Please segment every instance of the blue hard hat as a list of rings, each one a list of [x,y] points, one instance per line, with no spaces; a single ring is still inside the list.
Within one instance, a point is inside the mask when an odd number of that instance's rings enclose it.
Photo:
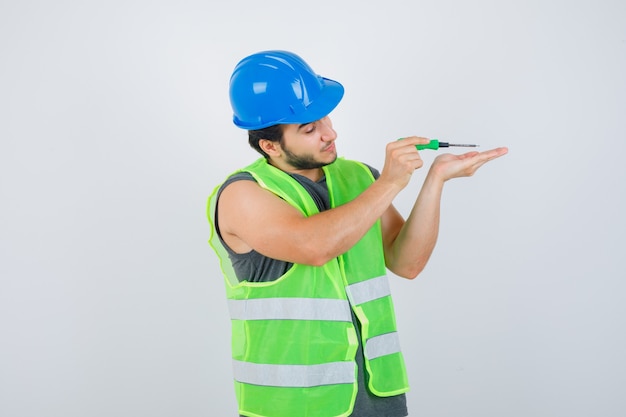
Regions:
[[[236,65],[230,80],[230,101],[234,113],[233,120],[236,126],[249,130],[261,129],[276,124],[309,123],[327,116],[337,105],[343,97],[344,89],[340,83],[317,75],[303,59],[291,52],[275,50],[256,53],[245,58]]]

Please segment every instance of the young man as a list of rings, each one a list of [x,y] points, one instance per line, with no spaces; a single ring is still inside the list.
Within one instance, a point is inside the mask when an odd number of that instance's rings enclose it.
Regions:
[[[224,275],[232,326],[233,364],[239,415],[278,417],[313,416],[399,417],[407,415],[405,395],[408,384],[385,270],[412,280],[423,270],[434,248],[438,235],[441,193],[445,182],[452,178],[472,175],[481,165],[506,153],[506,148],[460,155],[442,154],[434,160],[406,222],[392,204],[393,199],[407,185],[414,171],[424,165],[415,145],[428,143],[429,139],[412,136],[388,143],[382,173],[361,163],[337,157],[335,142],[337,135],[328,116],[343,97],[343,87],[338,82],[318,76],[301,57],[287,51],[268,51],[254,54],[240,61],[231,76],[230,93],[235,125],[249,131],[249,142],[263,157],[229,177],[209,198],[208,214],[213,230],[210,243],[219,256]]]

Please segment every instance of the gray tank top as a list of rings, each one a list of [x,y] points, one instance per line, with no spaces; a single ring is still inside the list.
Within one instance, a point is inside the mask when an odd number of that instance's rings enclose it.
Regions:
[[[367,387],[368,375],[365,371],[363,353],[360,343],[356,355],[358,371],[358,393],[351,417],[404,417],[408,415],[405,394],[389,397],[379,397],[371,393]],[[228,253],[237,277],[241,280],[247,280],[251,282],[267,282],[277,279],[289,270],[293,264],[291,263],[266,257],[253,250],[243,254],[238,254],[231,250],[223,241],[219,231],[217,214],[215,214],[215,223],[217,234]],[[289,174],[296,180],[308,191],[320,211],[329,210],[330,202],[325,177],[316,182],[297,174]],[[235,181],[246,180],[255,181],[251,174],[243,172],[235,174],[227,179],[218,191],[217,198],[219,204],[219,197],[224,188]],[[352,318],[360,340],[360,324],[354,313]],[[375,178],[379,178],[379,173],[376,169],[369,167]]]

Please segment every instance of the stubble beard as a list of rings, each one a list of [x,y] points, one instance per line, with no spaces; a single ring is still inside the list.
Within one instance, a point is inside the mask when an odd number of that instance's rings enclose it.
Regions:
[[[298,155],[294,154],[283,146],[283,151],[285,154],[285,162],[286,162],[293,167],[300,170],[305,170],[321,168],[325,166],[330,164],[336,160],[337,156],[336,153],[333,158],[331,162],[325,162],[316,160],[312,154]]]

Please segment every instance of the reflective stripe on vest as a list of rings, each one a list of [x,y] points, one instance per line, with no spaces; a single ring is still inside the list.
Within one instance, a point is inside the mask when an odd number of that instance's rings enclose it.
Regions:
[[[391,295],[388,279],[386,275],[349,285],[347,288],[348,296],[351,302],[355,306],[387,296]]]
[[[397,353],[401,351],[399,338],[397,332],[390,333],[381,335],[368,339],[365,345],[364,354],[367,359],[372,360],[387,355]]]
[[[311,320],[352,322],[350,306],[348,300],[321,298],[323,299],[303,298],[258,298],[256,299],[247,299],[239,300],[229,299],[228,303],[231,319],[236,320]]]
[[[235,380],[239,382],[257,385],[281,387],[298,387],[302,388],[326,385],[341,384],[351,384],[355,383],[355,363],[351,361],[343,362],[335,362],[312,365],[286,365],[258,364],[233,360],[233,368]]]
[[[348,296],[354,306],[362,304],[391,295],[390,286],[386,275],[349,285],[347,288]],[[387,355],[397,353],[401,351],[399,339],[397,332],[379,335],[366,340],[364,352],[366,358],[370,360]]]

